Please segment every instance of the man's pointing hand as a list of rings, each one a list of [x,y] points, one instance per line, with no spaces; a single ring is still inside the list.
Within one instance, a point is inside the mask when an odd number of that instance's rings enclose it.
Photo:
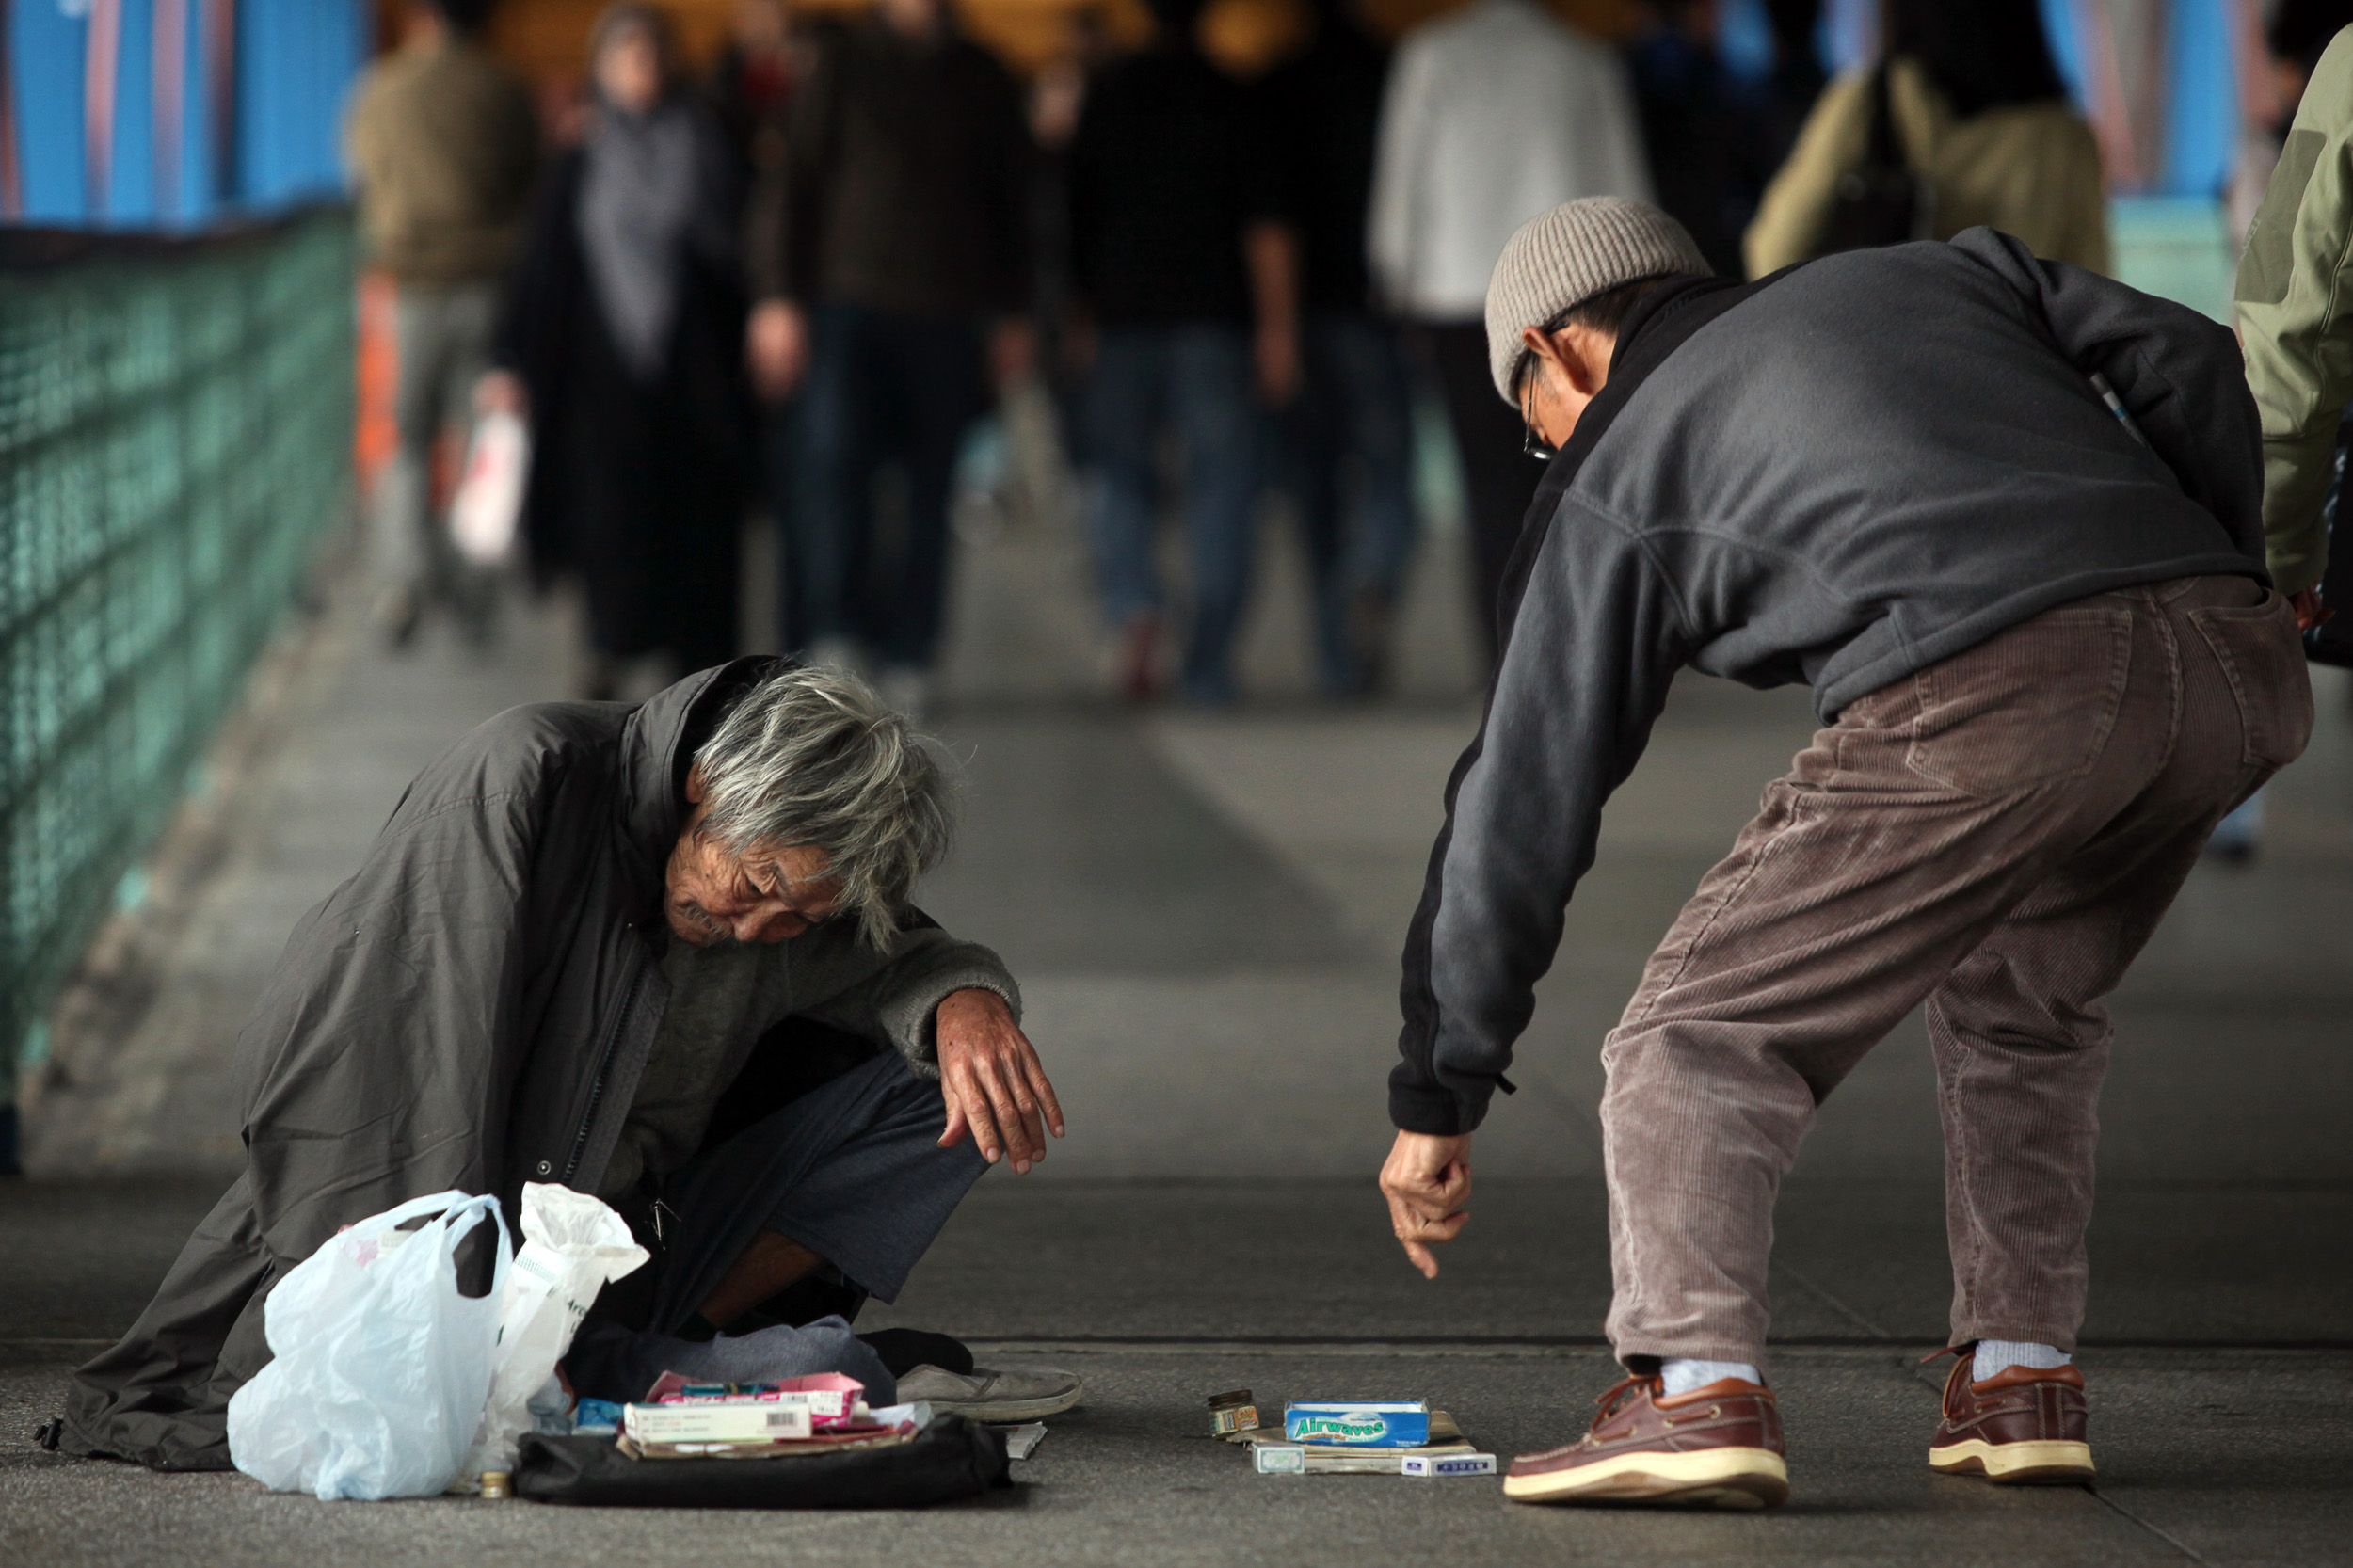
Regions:
[[[1380,1185],[1389,1204],[1394,1231],[1415,1267],[1430,1279],[1440,1272],[1430,1246],[1453,1240],[1469,1219],[1465,1208],[1472,1186],[1467,1155],[1471,1135],[1437,1136],[1401,1130],[1380,1176]]]
[[[1005,1157],[1019,1175],[1045,1157],[1047,1128],[1058,1138],[1064,1135],[1063,1112],[1034,1048],[1016,1025],[1005,1001],[994,992],[974,988],[952,992],[936,1010],[936,1039],[948,1120],[938,1146],[952,1147],[970,1132],[982,1155],[992,1163]]]

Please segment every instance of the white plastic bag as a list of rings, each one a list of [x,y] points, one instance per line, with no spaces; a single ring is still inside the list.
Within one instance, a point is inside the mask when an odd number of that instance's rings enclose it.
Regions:
[[[504,562],[512,552],[530,462],[529,430],[520,417],[510,411],[495,410],[483,414],[475,424],[449,515],[452,539],[463,558],[480,567],[497,567]]]
[[[526,1240],[515,1257],[503,1298],[493,1384],[481,1425],[460,1470],[459,1487],[475,1490],[484,1470],[512,1470],[520,1435],[536,1425],[532,1402],[550,1383],[581,1321],[605,1283],[632,1272],[648,1259],[619,1215],[598,1198],[553,1183],[527,1183],[522,1190],[520,1226]]]
[[[453,1191],[410,1201],[333,1236],[282,1279],[265,1303],[264,1331],[275,1359],[231,1398],[226,1419],[231,1457],[238,1469],[278,1491],[307,1491],[323,1500],[424,1496],[442,1493],[456,1475],[481,1417],[491,1384],[497,1319],[508,1277],[511,1249],[495,1198]],[[479,1300],[459,1294],[454,1255],[458,1244],[487,1216],[499,1229],[492,1288]],[[402,1222],[435,1215],[413,1232],[399,1230]]]

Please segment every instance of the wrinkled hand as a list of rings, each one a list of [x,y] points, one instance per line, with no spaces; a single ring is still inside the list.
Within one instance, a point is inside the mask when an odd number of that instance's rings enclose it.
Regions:
[[[1006,1157],[1016,1174],[1024,1174],[1046,1156],[1045,1128],[1059,1138],[1064,1135],[1064,1114],[1034,1048],[1016,1024],[1003,999],[985,989],[965,989],[951,994],[936,1009],[935,1016],[938,1064],[949,1114],[939,1146],[952,1147],[970,1132],[981,1153],[992,1164]]]
[[[2323,604],[2318,587],[2310,587],[2289,596],[2289,601],[2295,613],[2299,632],[2310,631],[2326,624],[2334,616],[2335,612]]]
[[[1447,1137],[1401,1130],[1382,1171],[1379,1183],[1389,1204],[1394,1231],[1413,1265],[1433,1280],[1440,1271],[1430,1246],[1454,1240],[1469,1218],[1465,1208],[1472,1186],[1467,1157],[1470,1134]]]

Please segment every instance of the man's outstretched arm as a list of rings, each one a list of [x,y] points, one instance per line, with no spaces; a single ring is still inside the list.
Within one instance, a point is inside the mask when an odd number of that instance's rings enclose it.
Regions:
[[[1399,1241],[1425,1277],[1438,1272],[1431,1246],[1455,1239],[1467,1220],[1469,1143],[1533,1007],[1533,986],[1554,959],[1571,890],[1593,860],[1603,803],[1640,759],[1688,637],[1664,583],[1638,548],[1604,521],[1579,518],[1564,500],[1538,551],[1512,623],[1485,722],[1449,784],[1447,824],[1433,848],[1425,892],[1407,936],[1401,987],[1401,1059],[1389,1078],[1389,1113],[1400,1130],[1380,1178]]]
[[[1571,892],[1593,858],[1604,803],[1639,760],[1681,656],[1686,635],[1665,583],[1634,541],[1570,499],[1552,519],[1516,607],[1481,730],[1449,781],[1447,819],[1432,853],[1423,896],[1409,928],[1401,965],[1400,1058],[1389,1079],[1389,1118],[1401,1130],[1438,1136],[1466,1135],[1480,1124],[1534,1006],[1533,987],[1554,960]]]

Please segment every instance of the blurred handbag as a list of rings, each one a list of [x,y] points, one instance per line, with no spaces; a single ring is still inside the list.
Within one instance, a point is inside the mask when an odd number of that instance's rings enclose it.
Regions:
[[[1883,63],[1872,73],[1870,131],[1863,162],[1839,176],[1814,256],[1819,256],[1933,237],[1934,189],[1909,167],[1897,138],[1891,107],[1888,67]]]
[[[475,566],[492,568],[505,563],[513,551],[530,464],[530,437],[523,420],[513,412],[496,409],[476,420],[450,512],[451,536],[461,557]]]

